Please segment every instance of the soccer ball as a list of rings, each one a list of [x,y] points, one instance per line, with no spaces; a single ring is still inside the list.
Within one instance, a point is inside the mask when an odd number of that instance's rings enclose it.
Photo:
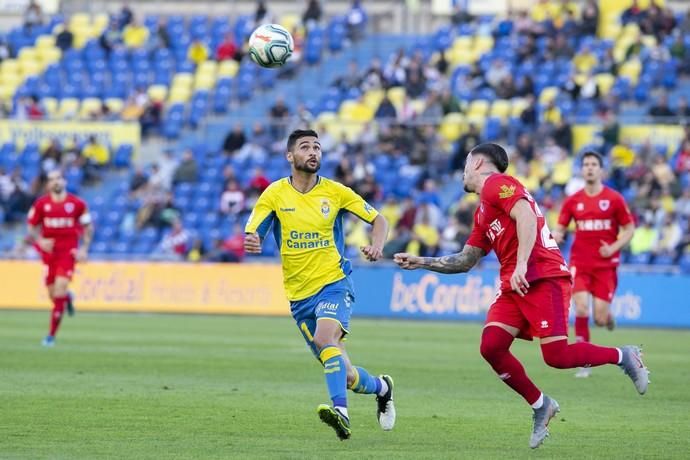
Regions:
[[[292,54],[294,46],[293,38],[287,30],[281,26],[276,24],[266,24],[258,27],[251,35],[249,39],[249,55],[254,62],[263,67],[270,68],[280,67],[286,63]]]

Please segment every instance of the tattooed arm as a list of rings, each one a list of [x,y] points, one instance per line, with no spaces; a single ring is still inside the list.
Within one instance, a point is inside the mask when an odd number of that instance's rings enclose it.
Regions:
[[[465,244],[461,252],[441,257],[420,257],[405,253],[399,253],[394,255],[394,260],[401,268],[411,270],[421,268],[445,274],[462,273],[469,271],[486,254],[483,249]]]

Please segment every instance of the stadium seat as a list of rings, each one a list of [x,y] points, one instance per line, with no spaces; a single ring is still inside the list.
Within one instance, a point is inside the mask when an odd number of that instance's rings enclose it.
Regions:
[[[450,142],[456,141],[466,130],[466,123],[465,116],[460,113],[449,113],[443,117],[443,119],[439,128],[439,134],[445,139]]]
[[[58,112],[58,117],[63,118],[61,119],[73,118],[77,116],[79,112],[80,103],[79,99],[75,98],[65,98],[60,101]]]

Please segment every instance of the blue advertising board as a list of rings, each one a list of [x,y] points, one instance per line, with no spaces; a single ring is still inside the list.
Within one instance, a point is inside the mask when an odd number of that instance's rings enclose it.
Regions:
[[[482,321],[495,297],[499,282],[497,268],[478,268],[466,274],[448,275],[419,270],[405,271],[390,267],[371,267],[359,266],[354,271],[353,276],[356,292],[355,316],[369,316],[445,320],[465,320]],[[612,311],[619,325],[674,327],[690,327],[690,276],[677,274],[642,273],[620,272],[619,277],[619,286],[612,304]]]

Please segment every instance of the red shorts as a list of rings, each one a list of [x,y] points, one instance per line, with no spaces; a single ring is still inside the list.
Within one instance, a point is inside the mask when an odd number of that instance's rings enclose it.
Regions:
[[[71,280],[74,272],[76,261],[73,255],[65,254],[67,255],[57,255],[50,258],[46,257],[42,257],[46,268],[45,285],[47,286],[54,284],[56,277],[63,277]]]
[[[613,299],[617,286],[617,267],[608,267],[588,269],[571,266],[571,270],[574,280],[573,292],[588,292],[594,297],[610,303]]]
[[[568,313],[570,304],[571,288],[571,282],[569,277],[560,277],[558,278],[545,278],[531,282],[527,294],[523,297],[512,291],[504,291],[500,292],[488,311],[486,323],[495,322],[503,323],[516,328],[520,331],[518,338],[530,340],[534,337],[568,336]]]

